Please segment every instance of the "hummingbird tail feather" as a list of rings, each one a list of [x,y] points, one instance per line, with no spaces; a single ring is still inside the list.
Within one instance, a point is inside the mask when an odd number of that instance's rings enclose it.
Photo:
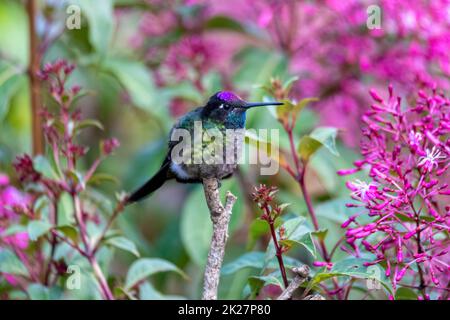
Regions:
[[[148,196],[162,186],[168,178],[168,173],[170,165],[167,163],[165,163],[156,174],[143,185],[129,196],[127,203],[131,203],[139,201]]]

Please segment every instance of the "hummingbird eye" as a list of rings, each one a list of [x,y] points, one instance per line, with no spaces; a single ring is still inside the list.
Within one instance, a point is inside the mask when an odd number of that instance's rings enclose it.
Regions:
[[[221,107],[226,110],[228,110],[232,107],[230,105],[226,104],[222,104]]]

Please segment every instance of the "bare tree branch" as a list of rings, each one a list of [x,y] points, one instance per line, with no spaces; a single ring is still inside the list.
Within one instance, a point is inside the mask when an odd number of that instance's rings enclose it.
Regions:
[[[299,268],[293,268],[292,271],[296,274],[294,278],[289,285],[282,293],[277,299],[278,300],[287,300],[291,298],[295,290],[304,282],[308,279],[310,271],[309,267],[306,265],[304,265]]]
[[[303,300],[326,300],[322,295],[318,294],[312,294],[314,295],[309,295],[304,298]]]
[[[37,2],[36,0],[28,0],[27,4],[27,8],[29,28],[29,67],[28,72],[29,76],[32,116],[32,131],[33,153],[34,155],[39,154],[43,154],[44,148],[44,143],[42,131],[42,121],[40,113],[41,104],[40,81],[38,78],[37,74],[40,69],[40,65],[39,40],[36,33],[36,18],[38,13]]]
[[[217,300],[217,295],[221,268],[225,251],[225,248],[228,235],[228,228],[233,206],[237,198],[228,191],[226,196],[225,207],[221,202],[219,194],[219,183],[217,179],[213,178],[208,178],[203,180],[204,191],[207,204],[210,211],[210,215],[213,225],[213,234],[204,275],[204,282],[202,298],[204,300]]]

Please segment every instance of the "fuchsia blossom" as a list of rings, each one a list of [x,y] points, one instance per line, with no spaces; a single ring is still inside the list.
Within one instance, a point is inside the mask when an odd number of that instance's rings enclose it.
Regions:
[[[0,221],[3,219],[15,219],[17,215],[15,211],[20,208],[23,208],[29,201],[28,197],[14,187],[9,184],[9,179],[4,179],[5,184],[0,184]],[[0,228],[2,225],[0,222]]]
[[[324,262],[320,261],[315,261],[314,263],[313,261],[313,266],[318,267],[325,267],[329,270],[331,270],[333,266],[333,263]]]
[[[26,259],[25,255],[23,251],[28,248],[29,240],[28,233],[23,231],[8,235],[3,234],[7,228],[19,220],[19,215],[18,213],[19,209],[26,207],[29,202],[29,197],[10,185],[8,176],[0,173],[0,251],[5,247],[12,248],[14,252],[18,255],[19,259]],[[17,279],[12,275],[3,272],[4,279],[13,286],[17,284]]]
[[[196,35],[193,35],[182,39],[178,42],[169,48],[165,62],[165,66],[169,68],[169,69],[178,80],[182,80],[190,77],[190,72],[195,71],[196,76],[202,76],[211,68],[216,54],[214,42],[204,37]]]
[[[389,96],[386,100],[372,89],[370,93],[375,102],[362,118],[365,125],[361,145],[363,159],[355,162],[356,170],[367,170],[371,182],[347,182],[347,186],[352,192],[352,197],[360,203],[349,207],[359,207],[364,210],[343,223],[342,227],[347,229],[346,233],[347,243],[354,251],[355,256],[361,254],[360,246],[374,255],[373,264],[381,263],[386,266],[386,276],[389,276],[395,289],[404,284],[418,288],[424,298],[428,294],[438,297],[446,291],[440,291],[440,287],[447,288],[450,280],[450,257],[449,253],[450,209],[448,197],[449,165],[450,161],[450,100],[435,90],[419,91],[417,100],[415,104],[402,103],[402,99],[395,96],[391,87],[389,87]],[[359,217],[367,214],[370,218],[363,221]],[[342,170],[340,174],[354,172]]]
[[[446,159],[446,156],[441,155],[441,153],[436,149],[436,145],[431,150],[427,148],[425,151],[426,151],[426,155],[421,157],[419,160],[418,167],[422,168],[427,171],[430,172],[438,166],[438,161],[441,159]]]
[[[118,139],[114,138],[109,138],[111,139],[108,139],[103,142],[103,146],[102,150],[103,154],[108,155],[109,155],[120,146],[120,143]]]
[[[347,182],[347,186],[351,191],[352,189],[352,198],[363,201],[364,202],[368,202],[377,198],[378,193],[378,189],[376,185],[373,183],[368,183],[358,180],[353,181],[355,182]]]

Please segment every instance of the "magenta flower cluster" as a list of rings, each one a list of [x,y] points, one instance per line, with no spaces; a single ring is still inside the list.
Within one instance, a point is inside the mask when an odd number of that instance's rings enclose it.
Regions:
[[[354,169],[338,171],[340,175],[350,174],[362,170],[368,172],[369,179],[365,181],[355,180],[346,183],[355,202],[346,206],[361,208],[360,212],[350,217],[342,226],[346,231],[346,240],[353,254],[360,256],[367,252],[375,255],[373,264],[382,264],[395,289],[402,286],[415,287],[424,299],[433,293],[436,297],[444,297],[448,292],[450,277],[449,233],[450,229],[449,181],[450,151],[450,100],[435,89],[417,91],[416,103],[405,101],[395,95],[390,85],[388,98],[383,98],[374,90],[369,91],[374,102],[362,118],[364,125],[361,147],[362,160],[356,161]]]
[[[28,233],[25,231],[21,231],[14,233],[9,233],[8,229],[20,220],[20,214],[21,214],[27,211],[27,207],[30,201],[30,197],[27,195],[21,192],[11,185],[8,176],[0,172],[0,247],[9,247],[15,252],[17,256],[25,265],[28,264],[28,259],[25,252],[29,243]],[[5,280],[12,285],[16,285],[18,280],[15,276],[7,273],[3,273]]]

